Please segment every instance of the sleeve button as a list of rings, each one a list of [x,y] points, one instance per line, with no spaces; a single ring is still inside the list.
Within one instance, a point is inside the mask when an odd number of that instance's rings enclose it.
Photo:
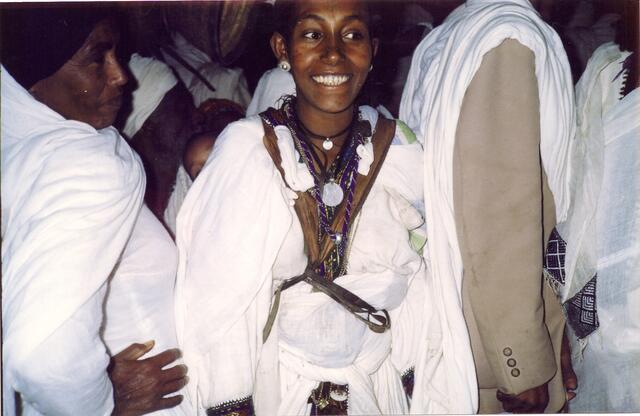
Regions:
[[[516,363],[516,360],[512,358],[509,358],[507,361],[507,365],[510,367],[515,367]]]
[[[518,377],[520,374],[520,370],[516,368],[513,368],[511,371],[511,375],[514,377]]]
[[[503,349],[503,354],[508,357],[512,355],[512,349],[508,347],[507,347]]]

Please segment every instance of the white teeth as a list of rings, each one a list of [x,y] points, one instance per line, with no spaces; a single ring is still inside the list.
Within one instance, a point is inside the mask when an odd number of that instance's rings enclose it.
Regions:
[[[348,75],[320,75],[318,76],[313,76],[312,79],[316,82],[324,85],[331,86],[335,86],[340,85],[348,81],[349,77]]]

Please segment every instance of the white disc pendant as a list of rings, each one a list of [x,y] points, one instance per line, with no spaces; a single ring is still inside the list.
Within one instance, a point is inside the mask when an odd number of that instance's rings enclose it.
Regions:
[[[329,151],[327,150],[331,150],[333,147],[333,142],[328,138],[327,138],[323,141],[322,145],[323,149]]]
[[[339,205],[342,200],[344,194],[342,189],[332,178],[330,181],[324,184],[322,191],[322,200],[325,205],[332,207]]]

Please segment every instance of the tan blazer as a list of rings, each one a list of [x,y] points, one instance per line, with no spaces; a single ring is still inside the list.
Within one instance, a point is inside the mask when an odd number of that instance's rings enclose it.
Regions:
[[[559,366],[559,356],[564,320],[559,303],[542,278],[543,248],[555,221],[553,198],[549,192],[540,159],[539,101],[533,52],[514,40],[507,40],[484,56],[482,63],[465,94],[457,129],[453,168],[454,198],[457,231],[464,265],[463,292],[464,313],[470,333],[480,392],[480,413],[495,413],[503,411],[501,403],[496,399],[496,388],[508,394],[517,394],[551,380],[549,387],[550,400],[546,412],[555,412],[562,408],[565,398]]]

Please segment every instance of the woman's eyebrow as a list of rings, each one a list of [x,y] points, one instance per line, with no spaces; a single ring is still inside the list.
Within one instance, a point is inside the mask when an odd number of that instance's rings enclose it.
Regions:
[[[101,41],[103,42],[98,42],[94,44],[89,47],[89,51],[93,53],[103,53],[113,48],[114,47],[114,43],[110,41]]]

